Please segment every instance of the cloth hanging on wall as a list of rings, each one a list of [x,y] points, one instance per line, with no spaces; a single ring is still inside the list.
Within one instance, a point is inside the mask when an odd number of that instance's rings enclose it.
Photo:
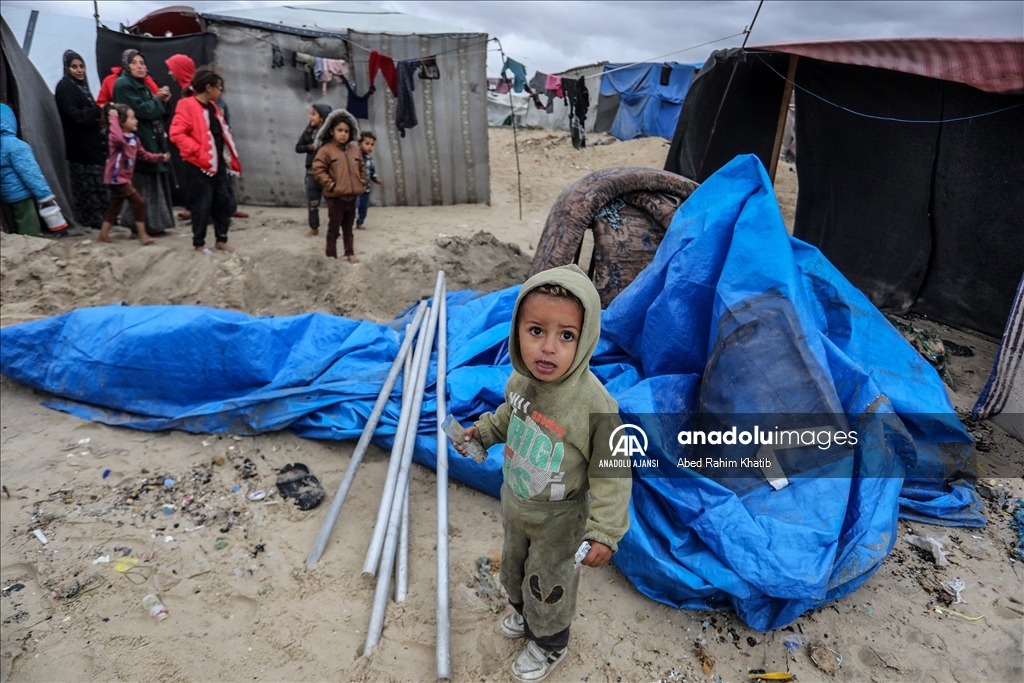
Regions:
[[[386,82],[393,94],[397,97],[398,93],[396,67],[393,59],[389,56],[382,54],[375,50],[371,50],[369,60],[369,84],[372,86],[378,71],[382,72]]]
[[[363,95],[358,95],[353,84],[345,77],[342,77],[342,81],[346,86],[348,90],[348,102],[346,108],[348,112],[358,119],[369,120],[368,109],[368,101],[370,97],[375,91],[375,87],[371,85],[368,91]]]
[[[285,61],[283,53],[281,49],[276,45],[272,45],[272,68],[279,68],[284,67]]]
[[[396,121],[400,136],[404,138],[406,129],[415,127],[418,123],[413,96],[413,92],[415,88],[414,71],[419,68],[419,60],[405,60],[397,64],[398,87]]]
[[[341,59],[322,58],[322,76],[320,79],[322,83],[322,94],[327,95],[327,83],[333,80],[340,80],[348,76],[346,60]]]
[[[511,71],[513,75],[513,91],[521,94],[527,85],[527,80],[526,69],[524,65],[510,58],[507,58],[501,70],[501,76],[505,76],[506,71]]]
[[[435,80],[440,78],[440,72],[436,60],[436,56],[429,56],[420,60],[420,65],[419,78],[426,80]]]

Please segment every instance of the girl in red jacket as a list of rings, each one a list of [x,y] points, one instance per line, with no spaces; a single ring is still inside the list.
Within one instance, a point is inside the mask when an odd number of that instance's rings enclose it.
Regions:
[[[109,235],[110,228],[117,219],[126,200],[132,205],[138,238],[143,245],[154,242],[145,229],[146,205],[144,200],[132,184],[136,160],[140,158],[149,163],[169,162],[170,154],[154,154],[145,149],[134,134],[139,125],[133,110],[122,104],[108,103],[102,107],[103,127],[108,134],[109,153],[104,172],[104,183],[110,187],[110,202],[104,216],[98,241],[114,242]]]
[[[209,67],[203,66],[196,71],[191,82],[194,96],[179,100],[170,129],[170,139],[178,148],[186,167],[187,183],[193,231],[193,245],[196,251],[204,252],[208,220],[212,217],[217,249],[229,252],[234,250],[227,244],[229,223],[233,212],[228,175],[241,176],[241,168],[236,148],[227,123],[215,102],[224,90],[224,79]]]

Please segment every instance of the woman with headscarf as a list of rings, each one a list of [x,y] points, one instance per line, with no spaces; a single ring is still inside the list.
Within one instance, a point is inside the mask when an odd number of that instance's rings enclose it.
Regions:
[[[102,181],[107,154],[107,146],[100,119],[101,111],[93,98],[87,81],[84,61],[79,54],[69,49],[63,55],[64,75],[55,90],[55,98],[62,124],[65,147],[65,157],[69,163],[71,187],[74,204],[74,213],[80,223],[95,229],[100,227],[109,198],[109,191]]]
[[[135,49],[127,49],[122,55],[122,71],[115,83],[113,91],[113,101],[127,106],[133,110],[139,123],[136,133],[140,143],[148,152],[161,155],[166,151],[165,126],[164,119],[168,112],[167,103],[170,98],[170,90],[165,85],[155,94],[151,92],[145,81],[148,74],[145,57]],[[138,160],[133,181],[134,186],[146,203],[146,230],[150,235],[159,234],[174,226],[170,190],[167,179],[168,166],[163,163],[153,164]],[[121,225],[134,225],[129,211],[127,218],[122,212]]]

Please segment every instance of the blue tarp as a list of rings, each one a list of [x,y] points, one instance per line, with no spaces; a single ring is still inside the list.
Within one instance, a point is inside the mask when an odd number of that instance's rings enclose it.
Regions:
[[[609,133],[622,141],[641,137],[656,136],[671,139],[674,134],[684,99],[699,65],[684,64],[669,62],[663,64],[645,63],[633,65],[621,64],[606,64],[601,81],[600,96],[620,95],[619,106]],[[666,64],[670,69],[668,85],[661,85],[661,72]]]
[[[785,625],[805,611],[853,591],[877,570],[895,541],[898,514],[930,522],[971,526],[984,525],[980,501],[970,483],[949,480],[967,468],[972,443],[950,404],[938,375],[816,249],[787,235],[767,174],[754,156],[737,157],[702,185],[677,213],[651,265],[603,312],[603,336],[591,366],[619,402],[623,417],[722,411],[749,414],[809,410],[834,413],[861,433],[857,446],[818,467],[828,476],[799,476],[777,492],[762,480],[746,488],[676,469],[670,446],[655,440],[647,454],[665,462],[665,471],[634,475],[630,528],[615,557],[616,564],[641,592],[665,604],[694,609],[734,609],[749,626],[764,631]],[[406,313],[389,326],[316,314],[266,319],[204,307],[109,307],[74,310],[61,316],[0,329],[0,369],[5,375],[58,396],[47,404],[88,419],[140,429],[251,433],[287,428],[302,436],[331,439],[357,438],[397,350]],[[449,399],[452,412],[463,422],[498,405],[511,367],[506,348],[516,287],[482,296],[469,292],[449,293]],[[501,485],[501,446],[481,465],[450,451],[452,476],[495,496]],[[430,374],[415,458],[430,467],[435,463],[435,377]],[[380,423],[376,443],[391,445],[401,401],[396,389]],[[152,354],[155,346],[175,353]]]

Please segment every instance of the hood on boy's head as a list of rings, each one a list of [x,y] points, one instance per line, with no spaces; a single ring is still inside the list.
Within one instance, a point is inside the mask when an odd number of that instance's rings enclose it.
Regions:
[[[17,135],[17,119],[12,109],[6,104],[0,104],[0,133],[12,135]]]
[[[315,109],[320,115],[322,120],[326,121],[329,115],[333,111],[330,105],[323,103],[312,104],[313,109]]]
[[[556,285],[562,287],[577,297],[583,306],[583,324],[574,361],[569,370],[555,382],[561,382],[572,376],[576,376],[586,371],[600,336],[600,297],[593,283],[575,263],[547,270],[537,274],[530,278],[522,285],[514,308],[510,333],[509,352],[513,366],[519,374],[532,378],[532,374],[523,361],[519,348],[517,322],[522,303],[528,294],[541,285]]]
[[[315,146],[318,148],[331,140],[333,136],[332,132],[335,125],[339,120],[348,124],[350,131],[350,141],[357,141],[359,137],[359,132],[357,122],[354,116],[344,109],[335,109],[326,116],[324,124],[316,133]]]
[[[168,58],[165,62],[169,70],[173,70],[174,78],[183,91],[190,87],[192,78],[196,70],[194,62],[191,57],[183,54],[175,54]]]

